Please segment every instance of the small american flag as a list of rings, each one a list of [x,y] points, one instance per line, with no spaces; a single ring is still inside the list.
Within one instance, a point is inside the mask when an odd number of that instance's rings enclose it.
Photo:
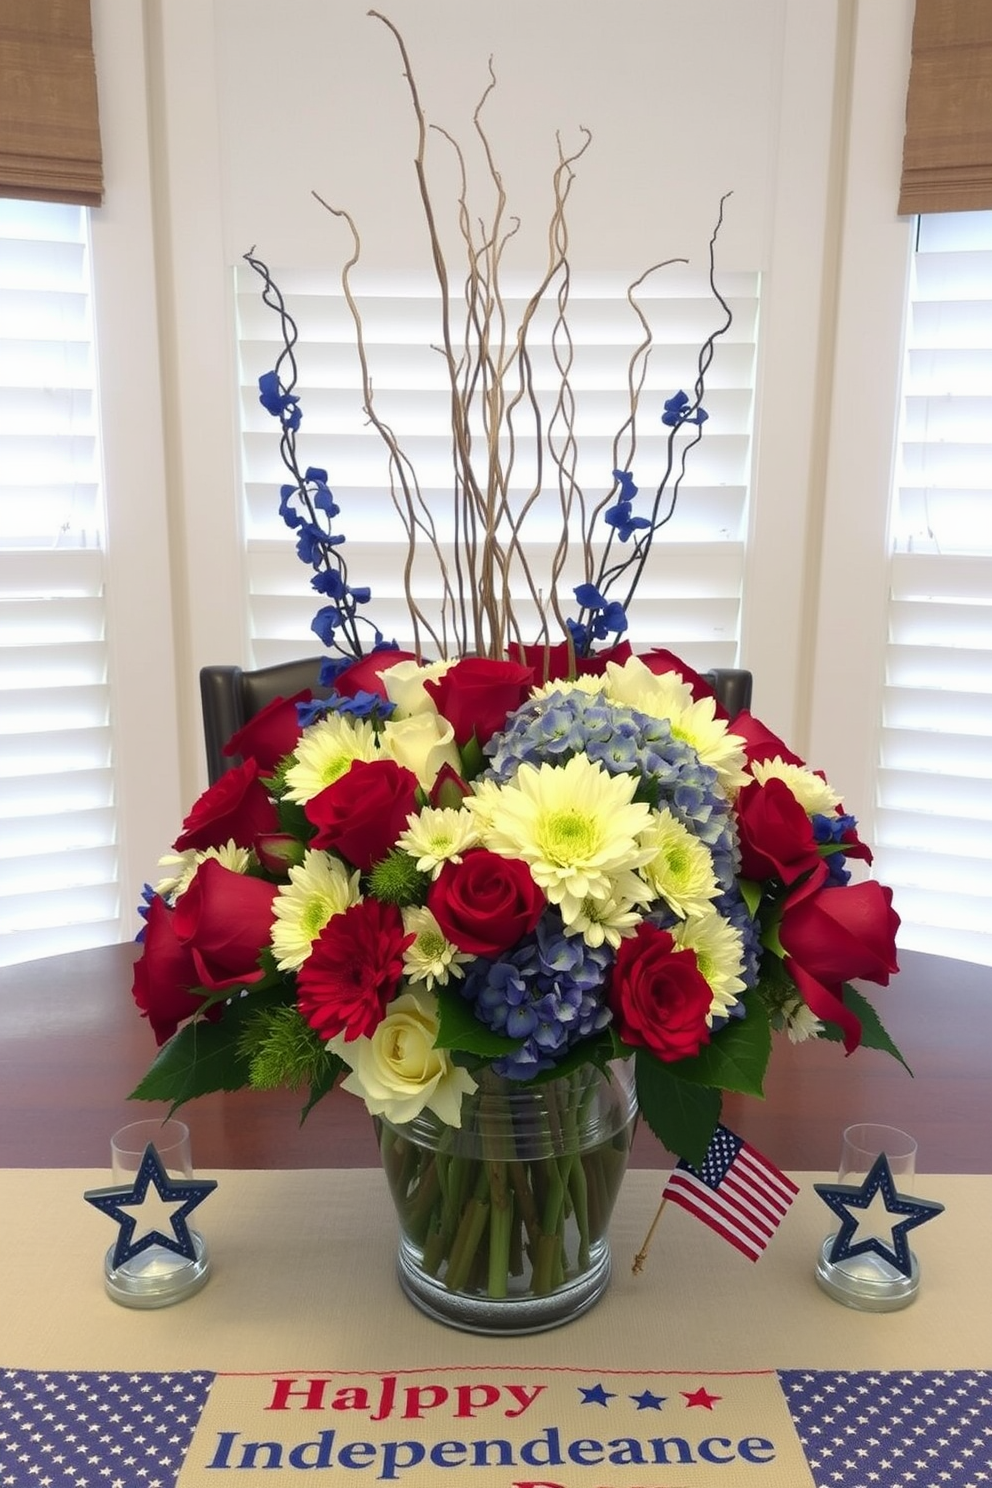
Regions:
[[[741,1138],[722,1125],[718,1124],[701,1167],[697,1168],[681,1160],[668,1178],[663,1196],[699,1218],[755,1262],[768,1243],[799,1190],[789,1178]]]

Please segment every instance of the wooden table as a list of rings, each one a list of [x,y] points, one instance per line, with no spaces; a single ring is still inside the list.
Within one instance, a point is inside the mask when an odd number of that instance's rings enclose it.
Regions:
[[[769,1068],[765,1101],[727,1097],[723,1119],[784,1169],[833,1169],[843,1127],[857,1120],[883,1121],[914,1133],[919,1143],[920,1172],[989,1172],[992,1131],[992,969],[920,953],[902,952],[900,974],[888,989],[865,988],[916,1075],[912,1079],[894,1059],[865,1049],[847,1058],[837,1043],[792,1046],[780,1037]],[[129,990],[136,947],[125,943],[0,969],[0,1167],[99,1166],[106,1162],[110,1133],[130,1120],[161,1113],[165,1107],[126,1099],[156,1052],[152,1033],[133,1005]],[[300,1095],[241,1091],[207,1096],[184,1108],[198,1168],[287,1168],[372,1166],[378,1160],[370,1122],[360,1102],[336,1091],[299,1127]],[[642,1125],[633,1149],[636,1166],[669,1167],[671,1159]]]

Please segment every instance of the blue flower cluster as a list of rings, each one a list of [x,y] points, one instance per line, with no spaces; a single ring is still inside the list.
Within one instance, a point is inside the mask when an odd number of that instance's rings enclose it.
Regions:
[[[604,975],[614,959],[610,946],[589,947],[580,936],[565,936],[558,912],[547,910],[533,932],[496,960],[480,958],[473,964],[461,988],[463,996],[472,1003],[476,1017],[492,1030],[523,1041],[517,1052],[493,1061],[494,1072],[523,1081],[555,1066],[575,1043],[605,1029],[613,1016],[604,1001]]]
[[[812,818],[813,835],[816,841],[821,844],[842,843],[845,834],[856,831],[857,822],[854,816],[847,814],[840,814],[830,817],[816,813]],[[846,856],[841,852],[835,852],[825,856],[829,874],[823,887],[844,886],[849,882],[851,874],[846,865]]]
[[[654,718],[630,707],[607,701],[603,693],[555,692],[544,698],[527,702],[508,717],[506,729],[491,738],[483,750],[491,762],[485,776],[503,785],[512,780],[521,764],[564,764],[576,753],[598,762],[612,775],[635,774],[641,778],[638,796],[657,807],[667,805],[679,821],[711,850],[717,879],[726,887],[732,886],[738,862],[737,836],[729,803],[718,788],[717,771],[703,763],[691,745],[673,736],[669,720]]]

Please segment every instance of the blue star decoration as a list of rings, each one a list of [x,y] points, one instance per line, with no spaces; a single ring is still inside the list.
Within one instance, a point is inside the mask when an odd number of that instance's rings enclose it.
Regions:
[[[157,1245],[191,1261],[198,1259],[195,1244],[187,1222],[190,1214],[218,1186],[214,1180],[173,1179],[167,1174],[153,1143],[148,1143],[132,1184],[87,1191],[84,1195],[85,1200],[117,1222],[120,1228],[112,1259],[114,1270],[153,1245]],[[127,1210],[140,1208],[145,1201],[150,1186],[154,1187],[162,1203],[179,1205],[170,1217],[171,1235],[151,1227],[134,1240],[139,1216]]]
[[[638,1411],[646,1409],[661,1409],[667,1398],[659,1395],[646,1388],[638,1394],[634,1394],[629,1397],[635,1404]]]
[[[813,1184],[814,1190],[841,1220],[841,1226],[827,1258],[833,1264],[848,1258],[872,1252],[888,1262],[904,1277],[911,1276],[913,1260],[906,1237],[908,1231],[943,1213],[944,1205],[933,1201],[919,1200],[897,1193],[887,1158],[883,1152],[876,1159],[861,1185]],[[878,1194],[882,1197],[886,1213],[894,1217],[891,1226],[891,1244],[873,1234],[856,1241],[855,1237],[861,1225],[857,1213],[867,1211]]]
[[[615,1398],[615,1393],[607,1391],[601,1382],[591,1387],[578,1387],[582,1396],[581,1404],[596,1404],[606,1407],[610,1399]]]

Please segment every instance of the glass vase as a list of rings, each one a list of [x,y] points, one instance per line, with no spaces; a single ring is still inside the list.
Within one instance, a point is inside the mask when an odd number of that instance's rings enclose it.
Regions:
[[[428,1110],[407,1124],[376,1120],[382,1163],[400,1222],[398,1273],[402,1288],[413,1303],[432,1318],[467,1331],[489,1334],[525,1334],[557,1327],[586,1312],[608,1288],[611,1267],[608,1226],[627,1163],[637,1115],[632,1061],[616,1061],[604,1071],[588,1066],[544,1083],[514,1081],[481,1071],[478,1091],[462,1100],[462,1126],[449,1128]]]

